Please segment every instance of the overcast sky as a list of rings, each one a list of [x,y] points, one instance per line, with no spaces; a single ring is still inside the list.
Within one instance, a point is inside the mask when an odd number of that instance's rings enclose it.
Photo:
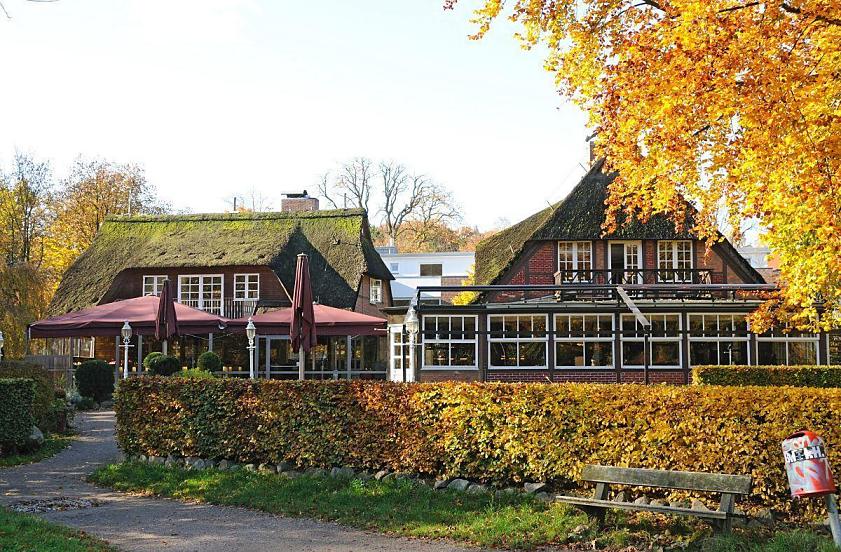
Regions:
[[[555,93],[552,76],[543,70],[541,53],[521,51],[509,27],[499,27],[481,42],[469,41],[471,0],[462,0],[457,10],[444,12],[441,0],[323,0],[318,2],[253,0],[60,0],[50,3],[3,0],[11,20],[0,19],[0,48],[4,60],[0,102],[0,163],[8,167],[15,150],[51,160],[59,178],[78,154],[141,164],[163,197],[179,209],[201,212],[226,210],[225,198],[255,188],[278,207],[281,190],[314,189],[319,175],[342,160],[358,155],[400,161],[450,187],[463,207],[466,222],[488,229],[499,217],[515,222],[561,198],[583,172],[580,164],[586,163],[586,116]]]

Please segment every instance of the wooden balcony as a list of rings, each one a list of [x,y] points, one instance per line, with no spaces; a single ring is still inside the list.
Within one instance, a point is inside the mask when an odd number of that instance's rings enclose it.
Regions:
[[[618,270],[604,269],[600,270],[570,271],[561,270],[555,273],[555,285],[575,284],[618,285],[649,284],[706,284],[723,283],[723,274],[715,272],[710,269],[644,269]]]
[[[253,314],[258,304],[259,299],[243,300],[237,300],[230,298],[223,299],[182,300],[181,303],[191,307],[199,309],[209,313],[216,314],[228,318],[240,318],[249,316]]]

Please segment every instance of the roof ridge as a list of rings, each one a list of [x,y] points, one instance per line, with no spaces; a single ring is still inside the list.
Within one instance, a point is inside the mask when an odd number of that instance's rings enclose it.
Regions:
[[[119,215],[109,215],[105,217],[105,222],[132,223],[163,222],[221,221],[270,220],[297,219],[340,218],[366,216],[366,210],[358,208],[326,210],[285,212],[280,211],[264,212],[222,213],[195,213],[152,215],[135,215],[131,216]]]

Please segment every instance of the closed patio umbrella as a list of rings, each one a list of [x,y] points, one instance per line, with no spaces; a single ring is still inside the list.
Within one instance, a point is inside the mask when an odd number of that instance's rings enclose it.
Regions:
[[[159,341],[164,341],[164,351],[166,351],[167,342],[170,338],[179,335],[178,322],[172,289],[169,280],[164,280],[162,290],[159,299],[155,323],[155,338]]]
[[[311,285],[308,256],[300,253],[297,257],[296,273],[292,303],[292,310],[293,316],[291,321],[290,334],[293,349],[299,351],[299,379],[304,380],[305,353],[310,351],[317,343],[317,339],[315,317],[313,309],[312,289]]]

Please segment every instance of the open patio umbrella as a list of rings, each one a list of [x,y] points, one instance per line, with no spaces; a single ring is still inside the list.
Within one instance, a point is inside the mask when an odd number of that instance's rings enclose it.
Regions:
[[[29,325],[29,335],[33,338],[119,336],[121,328],[126,320],[131,325],[134,335],[155,335],[160,299],[154,296],[144,296],[95,306],[35,322]],[[219,332],[227,327],[228,319],[178,303],[173,303],[178,323],[178,330],[181,335],[195,335]]]
[[[159,341],[167,342],[170,338],[178,335],[178,321],[175,304],[170,282],[167,278],[163,283],[163,285],[159,299],[155,325],[155,338]]]
[[[293,316],[290,328],[290,336],[293,348],[299,351],[299,379],[304,380],[304,354],[317,344],[316,326],[313,306],[312,291],[308,259],[307,255],[300,253],[297,257],[296,273],[292,303],[292,310]]]
[[[318,336],[375,336],[386,335],[386,319],[320,304],[313,304],[313,311]],[[291,328],[293,318],[293,308],[282,308],[254,315],[250,317],[253,321],[260,335],[292,335]],[[243,332],[248,320],[247,317],[229,321],[228,329],[233,332]]]

